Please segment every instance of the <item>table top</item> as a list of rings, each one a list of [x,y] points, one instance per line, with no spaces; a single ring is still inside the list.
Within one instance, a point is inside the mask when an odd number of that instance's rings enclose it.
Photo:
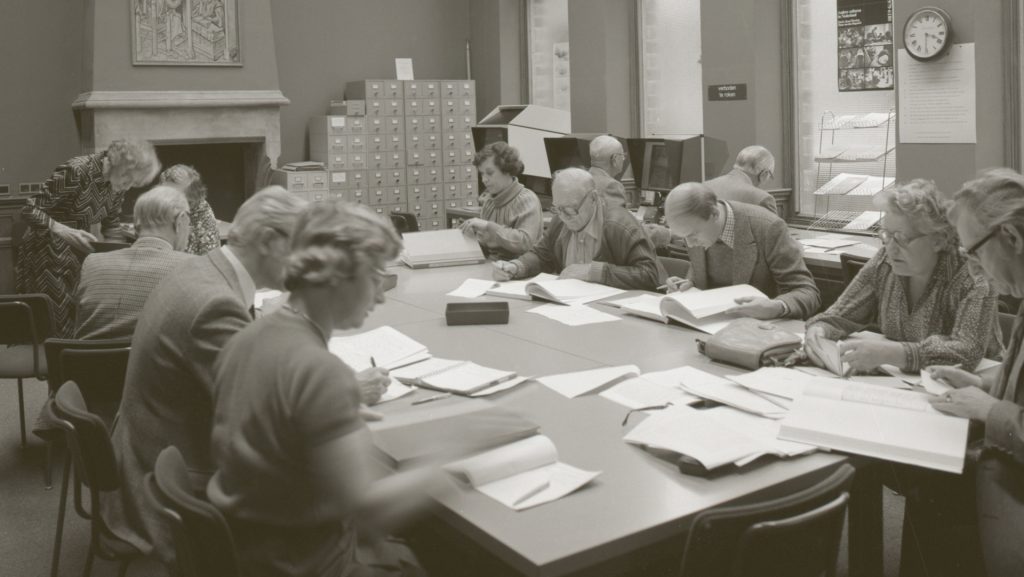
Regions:
[[[621,440],[626,430],[620,425],[628,409],[593,394],[569,400],[534,381],[489,398],[521,413],[540,425],[540,431],[553,440],[564,463],[601,473],[591,484],[560,500],[518,513],[472,489],[461,489],[438,496],[440,518],[525,575],[556,576],[588,568],[681,533],[698,511],[792,485],[802,488],[828,472],[844,458],[822,452],[786,461],[768,461],[739,473],[711,480],[681,475],[673,465]],[[510,300],[510,319],[508,325],[445,326],[444,309],[447,302],[464,300],[444,295],[467,278],[490,278],[490,264],[456,267],[414,270],[396,267],[398,286],[387,293],[388,301],[371,314],[362,330],[389,324],[427,346],[436,356],[469,360],[525,375],[540,376],[619,364],[637,364],[644,372],[688,365],[721,375],[740,371],[712,362],[697,352],[695,340],[703,333],[629,316],[615,322],[573,327],[525,311],[542,303]],[[410,402],[433,393],[419,390],[410,396],[375,407],[386,415],[464,401],[458,396],[413,408]],[[621,317],[616,308],[596,304],[602,310]]]

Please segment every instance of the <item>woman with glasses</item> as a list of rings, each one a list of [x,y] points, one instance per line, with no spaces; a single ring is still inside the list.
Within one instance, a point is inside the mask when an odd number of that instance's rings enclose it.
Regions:
[[[947,203],[931,181],[917,180],[882,192],[875,199],[884,212],[879,235],[883,245],[876,255],[867,263],[833,305],[807,322],[805,349],[811,362],[826,367],[825,340],[838,341],[865,329],[878,330],[887,339],[853,338],[839,343],[841,359],[852,371],[870,372],[882,365],[891,365],[910,373],[916,373],[927,366],[961,364],[966,370],[972,370],[986,353],[999,354],[999,341],[996,320],[996,294],[986,280],[970,273],[965,257],[958,252],[956,231],[945,218]]]
[[[1015,320],[1000,372],[985,379],[954,367],[936,367],[931,374],[956,388],[932,403],[940,411],[968,418],[984,425],[984,448],[976,468],[976,497],[979,528],[985,565],[989,577],[1024,575],[1024,467],[1024,304]],[[1024,177],[1008,168],[990,171],[967,183],[955,196],[955,205],[950,214],[962,241],[964,254],[971,266],[980,272],[1000,294],[1024,299]]]
[[[244,575],[289,576],[405,576],[422,574],[411,551],[381,534],[380,515],[399,513],[419,502],[429,478],[409,472],[375,482],[372,443],[363,419],[377,416],[365,409],[356,373],[327,349],[332,331],[359,328],[376,305],[384,302],[382,267],[398,256],[402,244],[393,226],[364,207],[346,203],[323,203],[308,208],[299,216],[284,269],[284,285],[291,293],[286,305],[235,334],[220,353],[215,369],[215,403],[211,449],[217,471],[207,486],[208,499],[223,512],[232,529]]]
[[[485,187],[485,193],[482,197],[481,217],[466,220],[461,227],[464,234],[477,238],[485,254],[491,258],[505,260],[515,258],[527,252],[540,237],[542,228],[542,211],[541,204],[535,193],[520,183],[517,178],[524,168],[517,149],[503,142],[496,142],[486,146],[476,154],[474,161]]]

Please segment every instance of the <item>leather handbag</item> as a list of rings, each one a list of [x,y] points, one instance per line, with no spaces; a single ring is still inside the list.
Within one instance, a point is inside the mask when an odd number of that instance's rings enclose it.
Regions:
[[[698,341],[698,350],[713,360],[738,366],[751,370],[755,370],[763,366],[780,366],[787,357],[802,346],[802,337],[781,329],[771,322],[748,318],[741,318],[733,321],[705,341]]]

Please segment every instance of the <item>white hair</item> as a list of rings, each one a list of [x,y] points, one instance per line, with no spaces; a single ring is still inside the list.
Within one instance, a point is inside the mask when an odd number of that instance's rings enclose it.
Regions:
[[[686,216],[695,216],[706,221],[716,214],[718,201],[716,194],[706,185],[694,182],[680,184],[671,190],[665,201],[664,208],[666,219],[673,219]]]
[[[589,193],[596,191],[596,185],[592,175],[588,172],[579,168],[572,167],[564,169],[556,173],[552,186],[553,193],[555,185],[565,189],[573,195],[576,199],[580,199]]]
[[[607,163],[616,154],[623,154],[623,150],[621,142],[617,139],[608,135],[601,135],[592,140],[589,147],[591,163]]]
[[[173,186],[159,185],[139,196],[134,205],[134,223],[136,228],[140,233],[149,232],[155,229],[173,225],[176,218],[183,213],[188,213],[189,207],[185,194],[179,189]]]
[[[752,145],[743,149],[738,153],[734,167],[754,176],[759,175],[766,170],[773,173],[775,168],[775,161],[774,157],[770,151],[764,147],[759,145]]]
[[[228,235],[228,245],[238,247],[254,246],[258,241],[263,230],[269,228],[289,238],[299,215],[308,203],[298,195],[291,193],[279,186],[271,186],[261,190],[245,201],[237,211]]]
[[[950,210],[950,218],[955,219],[959,210],[966,210],[976,218],[986,228],[991,229],[1004,225],[1012,226],[1024,235],[1024,176],[1010,168],[997,168],[984,171],[976,179],[966,182],[954,196],[955,205]]]

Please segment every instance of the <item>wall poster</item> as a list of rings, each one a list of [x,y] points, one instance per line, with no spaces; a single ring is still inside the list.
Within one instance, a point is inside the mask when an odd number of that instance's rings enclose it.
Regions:
[[[894,62],[892,14],[892,0],[837,0],[838,48],[838,86],[840,92],[849,92],[879,90],[892,90],[894,86]]]
[[[134,65],[207,65],[242,66],[239,42],[237,0],[131,0],[132,41],[132,61]]]

